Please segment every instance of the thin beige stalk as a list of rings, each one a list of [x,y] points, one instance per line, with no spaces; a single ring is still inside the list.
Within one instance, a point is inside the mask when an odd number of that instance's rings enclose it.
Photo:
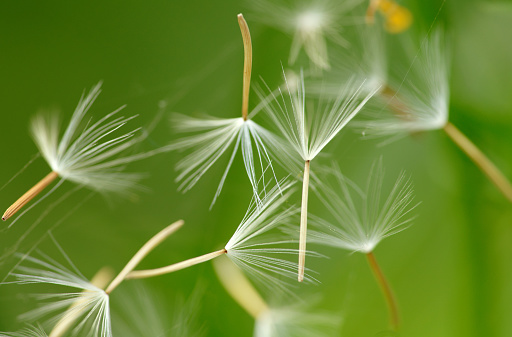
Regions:
[[[250,85],[252,66],[252,46],[250,33],[249,28],[242,14],[238,14],[238,21],[241,31],[243,39],[244,49],[244,61],[243,84],[243,92],[242,113],[243,120],[247,120],[248,116],[249,95],[250,91]]]
[[[59,320],[50,333],[48,337],[60,337],[64,335],[71,327],[80,316],[82,313],[82,311],[76,308],[84,303],[87,299],[79,299],[69,307],[65,315]],[[108,284],[113,278],[114,274],[113,270],[109,267],[103,267],[97,272],[91,280],[90,283],[95,286],[101,289],[105,288]],[[84,293],[89,291],[85,290],[84,289]]]
[[[377,262],[373,253],[369,251],[366,255],[371,269],[383,293],[387,303],[389,309],[390,319],[390,323],[391,327],[394,331],[398,331],[400,323],[400,319],[397,302],[390,285]]]
[[[372,0],[368,1],[370,2],[366,12],[365,18],[366,24],[371,25],[373,25],[375,22],[375,15],[377,10],[379,6],[380,0]]]
[[[306,243],[307,233],[307,219],[308,213],[307,209],[308,205],[309,176],[310,172],[310,162],[308,159],[305,163],[303,182],[302,198],[301,209],[300,228],[299,249],[298,274],[298,281],[302,282],[304,278],[305,264]]]
[[[452,123],[448,122],[443,129],[446,133],[462,151],[464,151],[467,155],[491,181],[511,203],[512,201],[512,186],[508,179],[504,175],[485,155],[477,146],[473,143],[458,129]]]
[[[136,279],[147,278],[151,277],[158,276],[170,273],[193,266],[200,263],[208,261],[214,258],[227,253],[227,249],[222,249],[217,251],[200,256],[177,263],[164,267],[155,269],[131,271],[130,273],[126,275],[126,279]]]
[[[183,220],[179,220],[165,228],[149,240],[131,259],[128,263],[123,269],[109,285],[105,291],[109,295],[122,281],[126,279],[129,274],[140,262],[140,261],[165,239],[176,231],[183,226],[184,222]]]
[[[2,217],[2,220],[5,221],[11,217],[36,196],[50,184],[58,177],[58,173],[53,171],[52,171],[24,194],[6,210]]]
[[[261,316],[261,314],[268,311],[268,306],[260,295],[241,271],[239,268],[226,258],[215,259],[213,263],[214,268],[218,278],[226,290],[237,303],[250,315],[256,320]]]

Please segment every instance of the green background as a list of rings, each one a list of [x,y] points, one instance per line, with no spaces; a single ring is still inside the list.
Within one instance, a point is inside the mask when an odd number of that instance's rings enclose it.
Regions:
[[[125,115],[141,115],[130,125],[149,125],[158,114],[160,102],[168,103],[161,120],[141,150],[153,149],[174,139],[168,120],[173,111],[195,116],[204,113],[220,117],[238,117],[241,105],[243,54],[236,14],[244,13],[251,29],[254,53],[253,84],[261,77],[274,88],[281,79],[281,62],[287,62],[291,38],[252,19],[247,3],[236,1],[0,1],[0,185],[6,182],[38,152],[28,133],[29,118],[41,109],[58,109],[66,122],[83,91],[103,79],[103,91],[90,113],[96,118],[126,103]],[[375,252],[398,297],[403,321],[401,336],[512,336],[512,287],[512,207],[461,151],[440,130],[405,138],[380,148],[377,141],[366,140],[346,129],[326,150],[348,177],[362,184],[373,160],[383,154],[388,179],[394,179],[402,168],[412,175],[417,201],[421,201],[413,227],[380,243]],[[51,232],[83,274],[89,277],[106,264],[118,271],[149,237],[177,219],[185,219],[187,224],[143,261],[141,268],[158,267],[209,252],[223,246],[244,215],[252,193],[240,157],[236,159],[221,196],[212,211],[207,211],[227,160],[224,156],[189,193],[176,192],[174,165],[184,154],[167,153],[130,165],[129,171],[148,173],[143,183],[149,190],[134,197],[102,196],[81,190],[62,201],[17,248],[21,253],[29,250],[53,225],[61,224]],[[512,3],[506,2],[448,0],[437,19],[451,34],[452,59],[450,120],[474,141],[508,177],[512,178],[512,61]],[[375,336],[387,329],[386,306],[363,255],[319,247],[314,247],[331,258],[311,260],[309,266],[318,272],[321,286],[299,285],[296,292],[305,296],[320,294],[323,298],[315,308],[339,312],[342,323],[338,336]],[[144,282],[168,305],[168,318],[180,310],[175,298],[189,296],[200,282],[205,289],[198,311],[196,326],[204,328],[207,336],[250,336],[254,322],[225,292],[216,279],[211,264],[207,263],[177,273],[156,278]],[[14,331],[22,325],[15,318],[35,305],[27,294],[42,287],[4,285],[0,287],[0,331]],[[68,183],[26,215],[10,229],[0,232],[0,252],[7,252],[47,208],[75,186]],[[50,170],[40,158],[0,192],[0,205],[5,208]],[[403,1],[415,16],[414,30],[420,31],[432,23],[443,1]],[[53,243],[46,239],[38,245],[44,252],[54,253]],[[0,268],[2,279],[12,266],[13,260],[8,258]],[[323,208],[313,196],[309,208],[320,215]]]

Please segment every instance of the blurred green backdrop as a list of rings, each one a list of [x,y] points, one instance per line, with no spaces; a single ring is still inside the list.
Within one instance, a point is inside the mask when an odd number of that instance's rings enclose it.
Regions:
[[[133,125],[152,123],[164,101],[167,105],[160,123],[142,147],[150,150],[173,140],[168,119],[171,112],[229,117],[239,117],[241,103],[243,51],[236,15],[244,12],[252,32],[254,53],[253,84],[261,76],[274,88],[281,79],[281,63],[287,61],[291,37],[255,22],[243,1],[0,1],[0,146],[1,150],[0,185],[7,181],[38,152],[28,134],[29,118],[41,109],[58,109],[66,123],[83,90],[103,79],[103,91],[90,113],[96,118],[126,103],[125,115],[140,114]],[[375,253],[395,289],[403,317],[402,336],[512,336],[512,285],[512,207],[450,140],[440,131],[405,138],[384,147],[377,146],[379,141],[362,141],[356,133],[345,130],[328,149],[348,177],[362,184],[373,160],[383,154],[388,177],[395,177],[402,168],[412,175],[419,207],[413,227],[382,242]],[[89,277],[106,264],[119,271],[138,248],[155,233],[176,219],[185,219],[187,225],[153,252],[140,267],[157,267],[206,253],[223,245],[241,220],[252,195],[241,160],[236,160],[219,200],[211,212],[208,208],[228,157],[221,159],[191,191],[183,195],[176,191],[174,164],[183,155],[171,152],[129,166],[129,170],[148,174],[143,184],[149,189],[135,198],[91,196],[89,191],[79,191],[59,204],[18,247],[20,253],[29,250],[52,226],[61,223],[52,233],[82,272]],[[451,119],[512,179],[512,33],[512,4],[508,2],[448,0],[437,19],[449,30],[452,38]],[[342,321],[339,336],[376,336],[387,327],[386,305],[362,255],[318,247],[319,251],[331,257],[312,261],[310,267],[319,272],[320,286],[297,285],[299,294],[322,294],[319,308],[341,313]],[[205,328],[208,336],[251,336],[254,321],[223,291],[209,263],[146,281],[173,309],[177,296],[188,296],[200,281],[205,287],[197,324]],[[28,295],[32,287],[5,285],[0,286],[0,331],[12,331],[22,326],[15,317],[31,308],[34,302]],[[1,253],[12,247],[44,210],[75,186],[68,184],[31,211],[9,230],[0,232]],[[38,160],[0,192],[0,205],[5,208],[49,171],[42,158]],[[437,1],[402,1],[413,12],[418,32],[430,26],[443,1]],[[12,266],[11,259],[0,267],[2,279]],[[309,208],[321,213],[322,207],[313,197]],[[48,239],[38,245],[43,250],[53,247]]]

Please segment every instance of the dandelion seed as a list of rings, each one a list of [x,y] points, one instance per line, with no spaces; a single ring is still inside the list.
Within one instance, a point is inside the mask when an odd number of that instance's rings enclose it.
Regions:
[[[334,167],[328,171],[335,180],[335,185],[331,186],[321,181],[315,181],[314,192],[326,206],[336,221],[336,226],[317,217],[312,215],[312,222],[316,227],[324,229],[324,232],[318,231],[310,231],[310,236],[314,242],[341,248],[346,250],[367,253],[371,253],[382,240],[407,228],[411,222],[410,212],[416,206],[412,204],[414,196],[411,182],[404,172],[400,174],[388,196],[383,198],[382,187],[385,175],[381,158],[371,168],[365,191],[359,191],[351,188],[347,179],[340,172],[338,167]]]
[[[53,328],[50,333],[49,337],[60,337],[64,335],[75,323],[80,317],[81,311],[73,309],[83,304],[82,301],[78,300],[71,305],[67,310],[67,314],[62,317]],[[91,280],[90,283],[94,286],[100,289],[104,289],[113,278],[114,277],[113,272],[109,267],[104,267],[98,271]]]
[[[59,285],[80,290],[78,293],[74,291],[66,293],[41,295],[37,296],[39,300],[49,302],[43,303],[40,307],[20,316],[22,320],[32,321],[40,318],[55,315],[49,319],[47,324],[54,325],[59,322],[81,320],[72,331],[76,334],[88,330],[93,336],[112,337],[108,295],[101,289],[91,283],[77,270],[71,270],[58,263],[40,252],[43,258],[25,257],[26,261],[33,266],[19,266],[16,272],[11,275],[17,279],[11,283],[24,284],[50,284]],[[54,313],[63,312],[59,314]]]
[[[383,110],[373,114],[366,114],[366,121],[355,121],[354,125],[359,128],[363,128],[370,137],[394,136],[388,141],[392,141],[409,133],[442,129],[451,139],[480,169],[508,200],[512,202],[512,185],[506,177],[480,149],[456,127],[449,120],[449,65],[444,38],[440,29],[432,33],[415,58],[408,74],[411,78],[407,78],[398,85],[388,85],[382,88],[381,95],[387,98],[389,107],[395,114],[388,117],[382,117]]]
[[[276,183],[277,181],[272,164],[273,160],[281,161],[287,156],[282,148],[280,139],[256,123],[252,119],[261,109],[262,105],[266,104],[265,100],[250,113],[248,109],[252,60],[252,47],[249,29],[243,15],[239,14],[238,19],[244,42],[244,65],[242,117],[226,119],[222,119],[210,117],[202,118],[196,118],[180,115],[176,115],[173,120],[173,124],[177,131],[188,133],[198,133],[181,139],[172,144],[173,149],[182,151],[192,149],[192,153],[189,154],[176,165],[176,169],[180,172],[176,179],[180,184],[178,189],[185,192],[192,188],[210,168],[229,148],[234,147],[228,163],[219,184],[210,208],[214,205],[223,187],[225,180],[234,160],[236,154],[241,148],[244,165],[253,190],[254,196],[258,197],[258,171],[263,175],[268,166]]]
[[[76,335],[81,332],[88,331],[88,336],[112,337],[109,295],[125,278],[128,273],[154,248],[183,225],[183,221],[180,220],[165,228],[147,242],[134,256],[123,270],[112,280],[109,270],[102,269],[92,281],[88,281],[73,264],[55,240],[55,244],[71,266],[73,271],[40,252],[41,259],[30,256],[19,256],[33,266],[18,265],[15,272],[11,274],[16,280],[6,283],[29,284],[53,284],[81,290],[81,292],[58,293],[38,296],[40,300],[49,302],[21,316],[22,320],[32,320],[51,315],[56,312],[60,312],[49,319],[48,323],[54,327],[49,337],[59,337],[64,334],[73,326],[72,333]]]
[[[343,86],[334,102],[327,104],[321,101],[315,108],[306,110],[306,98],[303,72],[301,72],[299,83],[293,86],[298,89],[292,93],[289,89],[285,96],[279,88],[279,96],[273,96],[273,100],[266,106],[266,110],[271,119],[292,147],[294,151],[304,162],[304,170],[301,211],[299,253],[298,281],[302,282],[304,273],[307,229],[307,213],[310,167],[310,163],[323,149],[362,108],[369,99],[374,95],[378,88],[374,88],[371,92],[363,95],[364,82],[358,83],[353,79]]]
[[[222,259],[218,259],[213,262],[217,276],[226,290],[241,307],[255,319],[254,337],[268,337],[307,336],[332,336],[339,320],[339,318],[324,312],[308,312],[305,303],[284,306],[268,305],[262,298],[258,292],[244,275],[240,269],[227,260]]]
[[[377,115],[368,115],[368,120],[362,123],[355,123],[359,126],[364,123],[367,133],[377,136],[385,136],[399,134],[403,135],[412,132],[441,129],[448,123],[449,99],[448,66],[442,35],[440,31],[436,31],[426,43],[412,66],[407,79],[398,85],[390,84],[384,87],[382,92],[385,97],[393,98],[390,108],[394,111],[394,115],[387,118]],[[395,90],[394,86],[400,88]]]
[[[101,81],[85,96],[83,94],[63,135],[59,139],[59,121],[55,115],[38,115],[32,120],[31,129],[33,138],[41,154],[50,166],[52,171],[8,208],[2,217],[4,221],[8,219],[28,203],[43,190],[59,177],[63,180],[68,180],[99,192],[120,192],[135,188],[137,182],[141,177],[137,174],[121,172],[123,165],[146,156],[142,154],[116,158],[115,157],[141,140],[134,135],[141,129],[136,129],[115,137],[111,136],[135,117],[117,117],[123,106],[94,123],[89,119],[85,127],[81,127],[87,113],[100,93]]]
[[[341,34],[344,26],[353,24],[354,20],[349,17],[348,13],[362,1],[360,0],[339,1],[333,0],[313,0],[304,2],[258,0],[250,2],[256,17],[264,23],[293,36],[292,44],[288,64],[293,65],[296,61],[302,48],[313,65],[320,70],[330,69],[327,41],[331,41],[342,46],[346,47],[350,44]]]
[[[399,315],[396,301],[390,286],[378,264],[373,253],[376,246],[385,238],[395,234],[407,228],[411,222],[410,211],[414,209],[412,184],[405,174],[401,173],[387,198],[383,196],[382,187],[384,173],[381,159],[372,167],[366,187],[366,193],[360,195],[360,202],[354,199],[346,179],[340,172],[338,168],[333,168],[331,172],[337,182],[334,188],[322,182],[318,182],[314,190],[321,200],[332,214],[335,220],[334,224],[318,217],[311,216],[311,224],[318,229],[309,232],[310,241],[321,244],[364,253],[367,257],[371,268],[375,275],[378,282],[382,289],[389,307],[391,318],[391,326],[397,331],[399,324]]]
[[[205,262],[220,256],[225,255],[246,272],[253,276],[254,280],[270,291],[281,290],[286,293],[290,293],[288,287],[282,283],[280,277],[291,278],[295,275],[296,264],[279,257],[298,254],[296,250],[284,248],[274,248],[279,245],[291,242],[282,240],[276,241],[270,239],[269,231],[287,223],[292,216],[297,214],[297,208],[291,207],[281,210],[288,197],[292,194],[291,183],[281,181],[279,185],[271,189],[265,196],[261,196],[261,203],[257,202],[256,198],[253,199],[244,218],[224,248],[201,256],[156,269],[131,271],[125,279],[136,279],[152,277],[167,274]],[[315,283],[315,279],[306,274],[305,280]]]

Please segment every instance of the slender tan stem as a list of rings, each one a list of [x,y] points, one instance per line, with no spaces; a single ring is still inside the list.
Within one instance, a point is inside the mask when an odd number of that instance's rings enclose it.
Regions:
[[[305,163],[303,182],[302,200],[301,207],[300,229],[299,248],[298,276],[298,281],[302,282],[304,278],[305,262],[306,245],[307,231],[307,219],[308,213],[307,209],[308,205],[309,176],[310,172],[310,162],[308,159]]]
[[[467,155],[481,170],[502,193],[511,203],[512,201],[512,186],[508,179],[504,175],[485,155],[482,151],[463,134],[460,130],[455,127],[452,123],[448,122],[444,128],[444,130],[449,137],[458,145],[460,149],[466,153]]]
[[[260,317],[262,313],[268,311],[268,306],[260,295],[241,271],[239,268],[226,258],[215,259],[213,263],[216,274],[222,284],[226,290],[237,303],[250,315],[256,320]]]
[[[210,253],[197,257],[190,259],[161,268],[147,270],[143,270],[131,271],[126,277],[126,279],[136,279],[147,278],[151,277],[158,276],[170,273],[193,266],[200,263],[208,261],[214,258],[227,253],[227,249],[221,249],[221,250]]]
[[[183,220],[179,220],[165,228],[149,240],[131,259],[128,263],[123,269],[109,285],[105,292],[109,294],[119,285],[140,262],[147,255],[157,246],[169,236],[183,226],[184,222]]]
[[[64,335],[71,327],[80,316],[82,313],[82,311],[76,308],[85,303],[88,300],[83,298],[79,299],[69,307],[65,315],[59,320],[50,333],[48,337],[60,337]],[[95,286],[101,289],[105,288],[114,276],[113,270],[109,267],[104,267],[98,271],[92,279],[90,283]],[[83,291],[87,293],[87,290]]]
[[[242,113],[243,120],[247,120],[248,116],[248,107],[249,101],[250,85],[252,66],[252,46],[250,33],[249,28],[242,14],[238,14],[238,21],[241,31],[243,39],[244,49],[244,62],[243,85],[243,92]]]
[[[389,310],[391,327],[394,331],[398,331],[400,323],[400,319],[397,302],[389,283],[385,277],[372,252],[366,254],[370,267],[383,293],[387,303]]]
[[[366,14],[365,18],[366,24],[371,25],[375,23],[375,14],[378,8],[380,0],[371,0],[368,2],[370,2],[366,12]]]
[[[2,217],[2,220],[5,221],[11,217],[36,196],[43,190],[58,177],[58,173],[53,171],[45,177],[30,189],[24,194],[6,210]]]

